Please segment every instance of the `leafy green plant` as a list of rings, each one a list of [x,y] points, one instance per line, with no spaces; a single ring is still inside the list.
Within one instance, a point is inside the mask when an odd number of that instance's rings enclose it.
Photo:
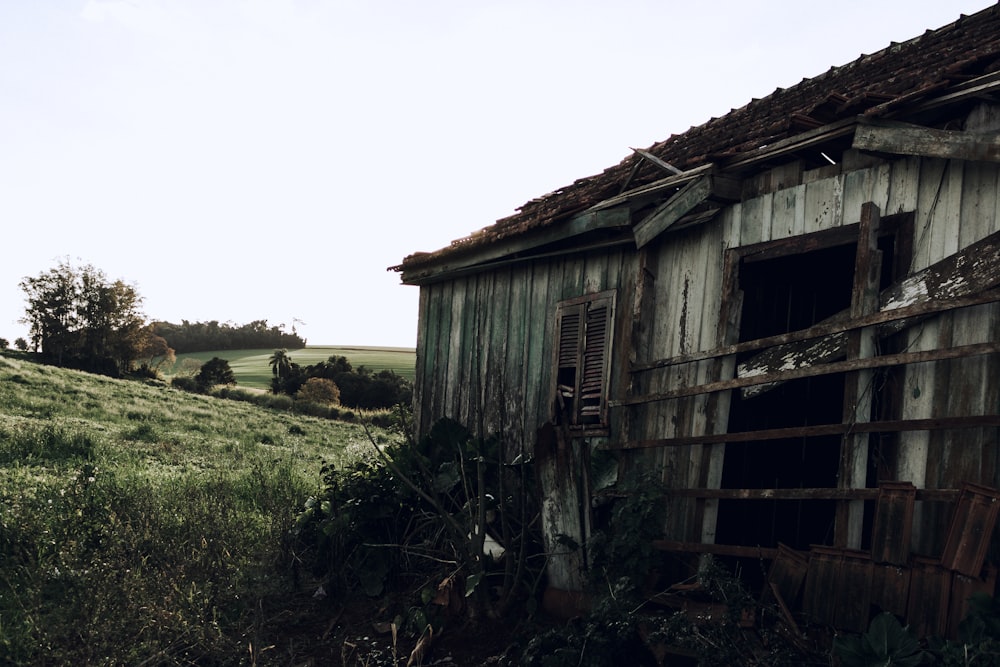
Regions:
[[[440,420],[420,442],[383,443],[369,432],[369,455],[345,466],[324,466],[322,492],[309,500],[296,525],[303,544],[312,549],[316,570],[335,579],[338,586],[359,589],[371,595],[381,594],[389,582],[404,578],[424,582],[411,593],[421,601],[412,605],[421,612],[408,615],[433,624],[442,606],[456,607],[454,594],[471,617],[502,614],[531,591],[539,571],[528,566],[528,553],[537,553],[537,536],[532,532],[534,511],[529,505],[530,486],[523,484],[524,469],[501,464],[499,440],[473,438],[465,428],[451,420]],[[488,530],[504,549],[486,547]]]
[[[595,530],[587,545],[591,563],[591,585],[600,593],[609,583],[624,579],[630,582],[633,590],[638,590],[651,572],[655,569],[660,554],[653,547],[654,540],[661,537],[666,514],[664,486],[654,478],[644,478],[633,484],[619,488],[616,494],[595,511]]]
[[[945,667],[965,667],[972,665],[987,667],[1000,667],[1000,601],[985,593],[979,592],[972,595],[969,599],[969,612],[959,625],[957,641],[933,637],[928,640],[928,651],[933,657],[934,662]]]
[[[862,635],[844,635],[835,638],[833,648],[844,667],[913,667],[922,663],[926,656],[915,637],[890,613],[884,612],[873,619],[867,632]]]

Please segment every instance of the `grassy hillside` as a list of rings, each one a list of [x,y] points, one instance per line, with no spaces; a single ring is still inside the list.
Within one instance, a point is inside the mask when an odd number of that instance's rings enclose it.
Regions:
[[[289,356],[294,363],[305,366],[325,361],[332,356],[345,356],[355,368],[364,366],[375,372],[390,370],[410,380],[414,380],[415,350],[411,348],[372,347],[309,346],[303,349],[289,351]],[[264,389],[269,388],[272,374],[268,361],[274,349],[251,349],[202,352],[177,355],[177,361],[172,369],[165,369],[165,373],[172,374],[182,371],[185,366],[184,359],[192,359],[200,363],[215,357],[226,359],[233,370],[239,386]]]
[[[273,600],[281,600],[283,618],[288,621],[295,605],[313,605],[310,595],[292,584],[296,556],[287,535],[304,500],[318,488],[322,462],[367,455],[371,447],[359,426],[264,410],[249,404],[183,393],[166,387],[110,379],[0,356],[0,661],[4,664],[286,664],[288,658],[267,635],[271,623],[279,615]]]

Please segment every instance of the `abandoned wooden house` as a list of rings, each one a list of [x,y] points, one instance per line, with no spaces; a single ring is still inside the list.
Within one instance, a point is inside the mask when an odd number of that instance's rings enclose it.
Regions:
[[[415,403],[418,430],[445,416],[521,443],[531,452],[542,491],[544,533],[552,552],[547,578],[552,589],[572,591],[582,587],[587,551],[559,549],[560,535],[585,545],[595,508],[606,498],[653,475],[663,487],[669,511],[657,547],[669,555],[679,581],[707,554],[760,575],[755,585],[770,589],[789,609],[840,629],[862,630],[877,610],[893,611],[924,635],[953,633],[970,590],[994,591],[1000,543],[992,538],[1000,499],[1000,73],[1000,6],[995,6],[771,94],[631,155],[603,172],[526,203],[515,214],[435,252],[410,254],[395,271],[420,290]]]

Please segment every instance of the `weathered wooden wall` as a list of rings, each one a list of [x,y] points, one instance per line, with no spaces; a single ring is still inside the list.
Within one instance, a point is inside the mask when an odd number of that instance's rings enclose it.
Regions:
[[[619,250],[535,261],[421,286],[420,301],[420,328],[417,347],[415,406],[419,431],[425,431],[436,418],[451,417],[475,432],[501,433],[512,446],[524,442],[530,452],[538,427],[550,418],[553,384],[553,350],[556,304],[562,300],[633,284],[633,258]]]
[[[1000,168],[997,164],[912,158],[881,162],[844,172],[829,168],[802,172],[795,183],[728,207],[720,217],[704,226],[664,235],[656,241],[654,295],[646,311],[642,336],[636,343],[640,361],[675,357],[721,346],[719,325],[726,249],[808,233],[858,222],[862,203],[872,201],[885,214],[914,212],[913,273],[1000,229]],[[995,428],[903,432],[892,476],[924,488],[958,488],[964,481],[1000,486],[996,453],[998,435]],[[1000,362],[991,356],[965,359],[910,365],[905,369],[902,414],[903,419],[998,413]],[[632,411],[630,438],[649,439],[724,432],[728,405],[723,396],[714,407],[705,395],[623,408]],[[664,482],[672,488],[717,488],[723,445],[688,445],[621,453],[633,463],[624,469],[641,470],[658,465]],[[909,331],[908,350],[996,341],[1000,311],[992,304],[931,317]],[[662,392],[717,379],[711,360],[643,372],[637,380],[638,393]],[[672,540],[712,541],[713,535],[703,533],[703,514],[712,512],[712,500],[700,509],[691,499],[676,499],[666,529]],[[943,503],[929,504],[914,534],[916,550],[927,553],[939,552],[950,508]],[[771,182],[787,181],[791,170],[785,166],[771,175]]]
[[[559,301],[609,289],[618,290],[610,397],[663,392],[734,376],[732,359],[710,359],[629,374],[626,361],[641,363],[709,350],[733,341],[722,312],[734,293],[727,292],[726,251],[770,240],[789,238],[859,222],[862,204],[873,201],[884,215],[913,213],[912,272],[919,271],[1000,229],[1000,165],[914,157],[881,160],[849,151],[841,164],[808,171],[793,161],[744,183],[744,201],[727,206],[713,221],[674,232],[669,230],[639,251],[627,248],[534,260],[421,286],[415,403],[418,426],[424,432],[435,418],[450,416],[475,431],[503,434],[512,455],[522,447],[532,451],[538,428],[551,417],[555,309]],[[885,475],[927,489],[958,488],[964,481],[1000,487],[997,428],[903,432]],[[902,373],[900,419],[1000,413],[1000,362],[993,356],[909,365]],[[727,432],[729,399],[725,392],[613,408],[610,440],[641,440]],[[663,483],[674,489],[710,489],[720,487],[725,445],[687,445],[619,451],[621,480],[655,471]],[[910,352],[996,340],[1000,329],[1000,309],[990,304],[930,317],[908,331],[906,345]],[[675,497],[668,515],[666,539],[690,542],[714,542],[716,500]],[[913,540],[916,553],[939,553],[949,510],[948,504],[928,502],[917,506]],[[997,122],[988,114],[968,124],[995,128]],[[578,446],[589,448],[600,444],[587,440]]]

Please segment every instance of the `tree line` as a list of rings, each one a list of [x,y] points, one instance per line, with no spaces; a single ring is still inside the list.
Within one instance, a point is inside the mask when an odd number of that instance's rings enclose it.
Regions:
[[[201,322],[191,322],[183,319],[180,324],[161,321],[153,322],[151,326],[154,333],[166,340],[171,348],[178,354],[207,351],[268,348],[300,349],[306,347],[306,341],[293,330],[290,334],[284,330],[284,325],[269,326],[266,320],[256,320],[246,324],[240,325],[215,321]]]
[[[142,310],[143,300],[134,284],[109,279],[104,272],[90,264],[77,266],[64,258],[54,267],[35,276],[26,276],[18,283],[26,298],[25,316],[19,320],[29,326],[29,340],[17,339],[14,345],[19,349],[32,351],[44,362],[118,377],[137,371],[155,375],[160,364],[173,364],[175,353],[254,348],[303,348],[307,342],[294,331],[286,333],[283,325],[269,326],[266,320],[258,320],[242,325],[214,321],[174,324],[167,322],[148,322]],[[4,340],[0,350],[7,347],[8,341]]]
[[[316,391],[317,380],[324,380],[334,385],[341,405],[362,409],[377,409],[391,407],[401,404],[409,406],[412,401],[412,384],[405,378],[390,370],[374,372],[362,365],[355,369],[346,357],[334,355],[325,361],[303,367],[293,362],[286,349],[276,349],[268,361],[272,371],[271,391],[275,394],[300,395]]]

